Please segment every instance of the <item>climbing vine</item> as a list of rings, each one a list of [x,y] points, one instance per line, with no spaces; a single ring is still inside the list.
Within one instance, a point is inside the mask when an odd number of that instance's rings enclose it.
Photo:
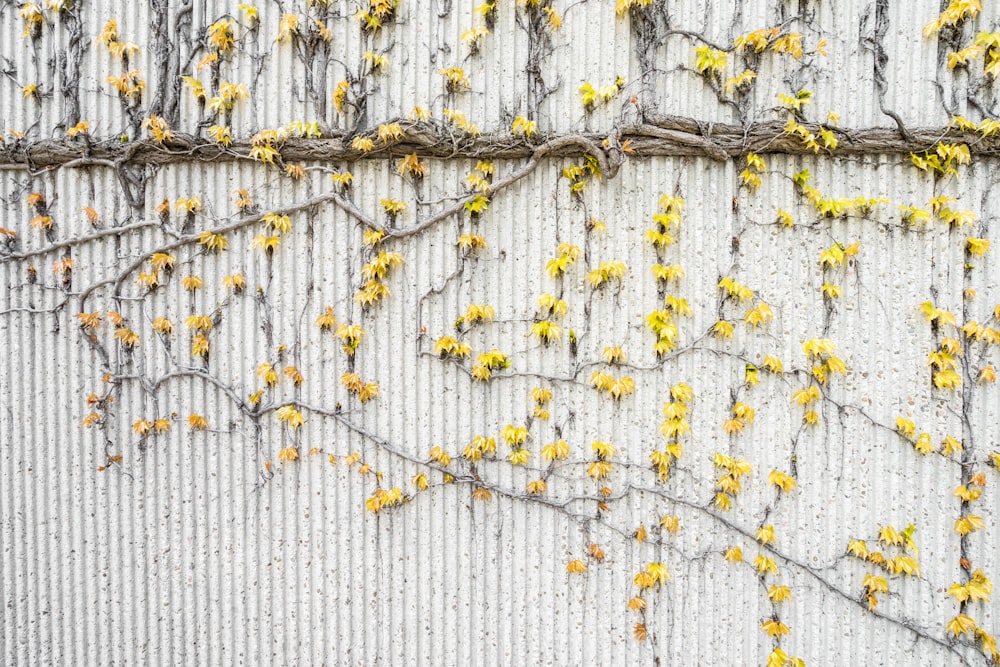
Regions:
[[[80,439],[92,445],[93,473],[128,478],[184,436],[207,446],[245,440],[258,494],[305,466],[357,472],[366,487],[359,520],[390,521],[457,487],[476,508],[508,503],[557,515],[580,533],[565,559],[566,584],[607,575],[626,582],[618,607],[638,644],[657,662],[673,653],[672,572],[724,567],[760,588],[759,657],[770,667],[804,664],[789,607],[816,589],[964,665],[999,661],[990,568],[976,560],[996,523],[994,481],[1000,453],[987,423],[995,412],[1000,316],[991,257],[992,161],[1000,146],[991,85],[1000,71],[1000,34],[983,25],[979,0],[952,0],[919,36],[936,42],[942,125],[909,127],[888,105],[887,2],[876,2],[863,21],[857,47],[870,55],[877,108],[894,126],[847,126],[823,90],[826,61],[844,41],[828,31],[818,2],[774,3],[768,24],[748,26],[740,8],[727,26],[706,13],[704,25],[684,26],[662,0],[619,0],[601,19],[630,38],[639,69],[578,78],[553,63],[595,3],[487,2],[464,14],[457,36],[431,35],[427,63],[405,48],[404,31],[425,18],[398,0],[369,0],[354,8],[335,1],[203,9],[153,2],[148,44],[138,41],[137,27],[72,3],[0,5],[0,18],[20,22],[19,56],[0,55],[4,76],[23,106],[0,142],[0,166],[8,175],[0,248],[9,293],[0,308],[9,335],[23,318],[46,321],[88,357],[87,389],[78,399]],[[951,582],[924,578],[921,518],[886,513],[843,540],[822,563],[804,557],[789,513],[802,508],[822,471],[857,464],[818,459],[813,449],[846,452],[841,443],[861,438],[911,457],[916,469],[953,494]],[[927,364],[900,386],[878,387],[882,406],[863,390],[872,352],[848,347],[867,326],[879,346],[918,347]],[[523,81],[491,111],[476,102],[505,39],[521,40]],[[924,302],[898,303],[870,276],[910,270],[923,259],[930,265]],[[668,83],[678,77],[712,103],[707,117],[669,115]],[[293,120],[261,80],[272,67],[290,68]],[[423,98],[395,108],[391,90],[416,69]],[[767,246],[804,249],[772,273],[760,270]],[[949,617],[920,616],[909,606],[919,595],[935,595]],[[79,83],[86,57],[108,72],[95,94]],[[904,195],[873,183],[890,169],[918,185]],[[894,255],[880,237],[934,250],[925,258]],[[54,62],[38,55],[49,41],[60,45]],[[706,548],[688,524],[714,532]],[[967,183],[988,182],[972,202]]]

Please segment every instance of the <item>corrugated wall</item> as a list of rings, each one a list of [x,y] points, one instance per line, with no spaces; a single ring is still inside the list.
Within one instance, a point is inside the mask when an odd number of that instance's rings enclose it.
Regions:
[[[213,65],[201,62],[208,53],[207,28],[218,20],[232,19],[236,48],[218,64],[218,80],[247,84],[252,97],[233,106],[231,121],[234,138],[294,121],[325,121],[333,128],[349,129],[357,117],[337,115],[330,98],[338,81],[356,79],[365,72],[365,52],[383,54],[389,60],[383,75],[363,77],[368,97],[364,126],[406,115],[418,104],[440,115],[444,107],[461,110],[485,131],[529,110],[529,82],[523,67],[533,46],[516,2],[497,3],[493,28],[474,54],[461,38],[468,29],[486,24],[473,3],[399,3],[398,19],[374,34],[362,34],[355,19],[356,3],[332,0],[328,3],[258,4],[256,23],[234,4],[192,2],[190,11],[165,3],[145,6],[82,2],[74,9],[81,26],[78,94],[81,120],[91,121],[94,135],[115,136],[130,129],[125,109],[106,78],[139,69],[146,86],[142,106],[165,105],[175,98],[182,114],[175,129],[192,133],[205,115],[188,89],[171,76],[168,90],[161,90],[158,31],[164,23],[178,58],[176,74],[200,78],[211,97]],[[828,110],[836,111],[851,128],[893,124],[880,112],[875,90],[875,42],[885,51],[886,105],[911,126],[943,125],[953,113],[973,112],[970,101],[990,109],[995,100],[992,89],[978,85],[980,77],[946,69],[944,53],[969,45],[975,32],[990,30],[999,17],[990,3],[957,40],[920,37],[923,26],[940,12],[939,2],[846,1],[742,2],[685,0],[662,5],[669,27],[647,53],[651,87],[645,91],[636,28],[628,17],[617,17],[608,3],[586,2],[554,7],[563,21],[560,31],[544,31],[538,74],[550,94],[538,96],[537,119],[541,131],[603,130],[632,111],[618,103],[584,115],[577,88],[588,81],[596,88],[611,85],[619,74],[627,80],[622,96],[634,94],[661,111],[715,122],[734,120],[734,107],[723,104],[693,71],[695,47],[705,41],[726,48],[738,35],[775,26],[802,34],[803,60],[763,53],[747,121],[767,119],[777,94],[807,89],[815,94],[809,117],[821,121]],[[0,50],[5,73],[0,119],[7,128],[33,133],[38,139],[61,135],[68,110],[61,64],[73,50],[74,23],[48,9],[39,40],[24,39],[17,6],[6,4],[2,16],[6,38]],[[326,67],[312,62],[316,96],[310,96],[302,56],[288,40],[276,42],[283,14],[299,15],[303,34],[311,30],[314,17],[320,16],[330,32]],[[123,63],[94,41],[108,21],[116,20],[118,41],[135,43],[141,50]],[[469,77],[470,91],[447,94],[440,69],[461,67]],[[25,98],[21,87],[36,84],[37,94]],[[816,51],[824,39],[826,58]]]
[[[999,571],[997,475],[987,456],[999,449],[1000,391],[974,374],[998,359],[996,345],[968,340],[947,324],[935,333],[920,312],[923,301],[995,328],[1000,279],[994,249],[981,258],[966,255],[966,236],[994,240],[996,161],[986,156],[947,180],[921,173],[899,154],[851,159],[772,154],[758,192],[739,187],[739,161],[631,155],[614,178],[592,181],[575,197],[559,174],[578,160],[552,158],[495,197],[478,221],[462,214],[380,247],[404,258],[384,281],[392,294],[366,311],[354,301],[368,259],[359,222],[330,201],[296,212],[272,256],[252,246],[262,221],[225,234],[230,248],[218,255],[185,241],[155,292],[139,287],[137,259],[190,233],[239,220],[233,192],[244,188],[262,211],[281,211],[330,191],[329,164],[309,163],[302,182],[255,162],[233,161],[149,166],[139,207],[129,206],[113,168],[3,169],[0,225],[18,235],[1,255],[0,360],[0,660],[3,664],[318,664],[387,665],[766,664],[775,646],[810,665],[989,664],[980,640],[947,632],[946,624],[962,610],[989,634],[999,630],[994,600],[958,605],[946,590],[969,579],[959,559],[991,578]],[[911,126],[942,126],[973,97],[988,111],[992,92],[938,65],[941,48],[919,32],[941,10],[937,3],[801,3],[670,2],[668,25],[725,45],[749,30],[785,22],[804,32],[807,51],[825,37],[830,57],[764,58],[745,121],[773,118],[774,95],[807,87],[815,93],[810,119],[835,110],[846,127],[892,126],[875,99],[873,53],[865,47],[880,11],[888,18],[885,104]],[[460,108],[489,135],[526,109],[524,10],[504,2],[478,56],[468,56],[460,33],[478,21],[467,4],[403,2],[398,22],[362,39],[350,4],[333,2],[326,96],[366,50],[385,49],[392,65],[371,94],[364,128],[407,113],[415,105]],[[540,132],[606,131],[635,113],[626,96],[639,93],[660,112],[733,123],[739,120],[690,69],[694,42],[678,32],[656,50],[653,83],[643,89],[633,27],[607,2],[556,6],[564,21],[541,65],[545,80],[558,86],[536,109]],[[303,119],[348,128],[353,118],[318,110],[304,97],[302,66],[290,46],[274,43],[282,13],[315,11],[268,4],[221,76],[249,84],[253,97],[233,114],[234,137]],[[50,9],[39,40],[22,40],[18,6],[2,5],[0,124],[39,139],[60,138],[67,112],[56,69],[69,29]],[[107,90],[110,58],[94,40],[105,20],[116,17],[122,37],[144,47],[135,67],[153,69],[153,9],[83,3],[80,114],[99,138],[130,131],[121,105]],[[396,224],[404,229],[466,195],[464,180],[477,161],[429,159],[427,176],[415,184],[397,175],[395,158],[353,162],[352,202],[379,221],[382,197],[409,202]],[[649,467],[671,388],[682,381],[693,388],[683,453],[664,484]],[[896,556],[902,549],[878,544],[880,528],[914,524],[920,576],[892,575],[847,553],[851,539]],[[816,427],[805,425],[793,392],[814,385],[802,342],[830,338],[849,370],[823,384]],[[692,313],[678,319],[677,350],[658,359],[645,319],[668,294],[686,298]],[[490,304],[496,320],[462,330],[473,360],[441,360],[432,348],[471,304]],[[824,196],[890,200],[844,217],[820,217],[791,180],[805,168]],[[946,334],[963,340],[962,388],[935,389],[927,359]],[[923,207],[942,194],[978,216],[972,227],[902,221],[899,205]],[[675,242],[658,252],[644,240],[662,193],[685,198]],[[715,508],[717,451],[752,465],[728,513]],[[566,300],[561,339],[545,347],[531,332],[543,292]],[[189,14],[168,6],[169,24],[201,40],[206,26],[237,7],[194,3]],[[936,446],[949,434],[964,443],[964,453],[921,455],[896,430],[896,417],[911,418]],[[366,333],[352,361],[315,321],[330,305],[339,323],[360,323]],[[576,89],[585,81],[607,86],[620,73],[630,82],[612,104],[585,115]],[[528,465],[510,465],[501,431],[508,424],[530,428]],[[590,387],[595,370],[635,379],[635,393],[616,401]],[[469,377],[476,354],[498,348],[511,362],[487,384]],[[607,481],[588,478],[594,440],[617,447]],[[208,357],[191,355],[191,315],[213,317]],[[580,247],[581,256],[558,281],[545,271],[560,242]],[[461,453],[477,434],[497,439],[497,460],[470,464]],[[446,97],[437,69],[462,64],[473,90]],[[349,370],[379,386],[379,397],[362,405],[340,382]],[[55,224],[48,233],[30,226],[29,193],[43,193]],[[612,260],[626,264],[625,277],[592,290],[586,272]],[[365,509],[375,490],[398,487],[409,502],[376,513]],[[633,577],[657,561],[668,566],[670,581],[643,593]],[[865,573],[885,575],[889,588],[872,614],[863,598]],[[858,253],[839,268],[821,271],[821,251],[858,242]],[[780,358],[786,370],[746,387],[747,363],[761,367],[767,354]],[[257,370],[264,362],[301,371],[301,386],[284,376],[269,390]],[[722,299],[718,282],[729,275],[755,292],[748,304]],[[117,311],[139,338],[131,352],[115,339],[107,311]],[[737,399],[757,410],[741,434],[723,431]],[[985,472],[983,495],[964,510],[952,491]],[[175,131],[197,132],[197,108],[184,90]],[[685,277],[663,290],[650,272],[655,263],[682,265]],[[774,320],[754,329],[743,322],[746,309],[763,301],[773,309]],[[534,387],[551,388],[550,419],[532,418]],[[568,459],[548,466],[542,447],[563,437],[572,449]],[[455,247],[459,234],[482,234],[488,247],[468,256]],[[291,403],[305,418],[298,430],[279,423],[276,410]],[[954,521],[971,510],[984,525],[961,540]],[[791,474],[797,487],[786,495],[767,482],[772,469]],[[189,228],[175,201],[196,196],[202,205]],[[186,75],[204,54],[177,36]],[[167,419],[167,431],[141,438],[133,423]],[[628,362],[613,368],[601,359],[607,346],[622,346]],[[996,9],[988,6],[965,34],[993,28]],[[82,331],[76,314],[99,311],[104,320],[93,332]],[[451,455],[452,484],[429,452],[437,446]],[[731,341],[708,334],[720,318],[735,323]],[[791,630],[776,640],[760,628],[772,616]],[[758,554],[773,559],[778,572],[759,575],[752,563]],[[770,586],[788,585],[792,599],[772,605]],[[495,182],[524,163],[497,160]],[[759,545],[758,528],[773,525],[776,542]],[[104,408],[86,402],[113,389],[114,402]],[[224,276],[245,275],[244,290],[226,288]],[[795,217],[792,229],[775,223],[779,207]],[[170,335],[153,331],[157,316],[174,322]],[[664,515],[680,518],[676,535],[659,525]],[[824,300],[821,287],[832,280],[842,296]],[[29,81],[39,83],[40,100],[20,94]],[[545,478],[545,493],[527,494],[527,483]],[[732,546],[742,547],[744,563],[723,558]],[[300,460],[280,463],[281,450],[293,447]],[[206,430],[189,427],[192,413],[207,418]],[[411,480],[422,472],[431,486],[419,492]],[[105,425],[80,426],[97,409]],[[189,275],[204,279],[200,290],[182,286]],[[70,255],[71,275],[52,264]],[[32,255],[70,238],[81,242]],[[626,606],[641,593],[644,613]],[[257,408],[246,397],[264,388]],[[150,74],[146,100],[158,95]],[[98,212],[96,228],[81,207]]]

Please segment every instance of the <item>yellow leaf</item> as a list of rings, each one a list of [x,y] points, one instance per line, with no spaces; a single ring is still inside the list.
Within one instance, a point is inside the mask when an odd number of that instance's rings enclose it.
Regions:
[[[524,443],[530,436],[528,429],[521,427],[516,427],[511,424],[507,424],[501,429],[501,434],[507,444],[513,447],[518,447]]]
[[[605,461],[596,461],[589,464],[587,471],[588,476],[596,480],[606,479],[610,475],[612,468],[612,464]]]
[[[793,32],[785,35],[775,40],[771,45],[772,52],[789,55],[797,60],[801,58],[803,54],[802,41],[803,34]]]
[[[534,495],[538,495],[544,493],[547,488],[547,483],[543,480],[539,479],[528,483],[526,486],[526,491],[530,494]]]
[[[295,409],[293,405],[289,404],[277,409],[276,416],[278,420],[287,424],[290,428],[295,429],[302,425],[304,423],[304,419],[301,413]]]
[[[552,398],[552,390],[546,388],[536,387],[531,390],[530,395],[531,399],[540,405],[547,405]]]
[[[984,575],[980,569],[976,569],[973,575],[972,579],[967,583],[966,587],[969,597],[972,601],[980,601],[989,602],[993,591],[993,583]]]
[[[543,320],[533,324],[531,328],[531,333],[538,338],[543,344],[547,345],[554,341],[558,341],[561,337],[561,326],[550,320]]]
[[[789,660],[789,656],[784,651],[777,647],[775,647],[769,655],[766,663],[766,667],[785,667]]]
[[[522,134],[529,139],[536,130],[537,126],[536,122],[527,119],[521,116],[515,118],[512,124],[512,131],[514,135]]]
[[[972,514],[968,514],[955,521],[954,527],[954,531],[963,536],[980,529],[986,524],[983,518],[977,515]]]
[[[565,440],[561,439],[543,447],[541,453],[542,457],[547,461],[564,460],[569,457],[570,449],[569,445]]]
[[[724,421],[723,425],[723,429],[726,434],[738,434],[742,432],[746,424],[745,420],[738,418],[732,418]]]
[[[119,340],[123,346],[131,349],[139,345],[139,337],[137,333],[123,326],[116,329],[114,333],[114,337]]]
[[[727,94],[731,94],[735,91],[739,90],[743,92],[748,89],[753,82],[757,78],[757,73],[752,70],[747,69],[738,75],[727,78],[723,85],[723,89]]]
[[[732,497],[725,493],[720,492],[715,495],[714,504],[720,511],[727,511],[731,509],[732,505]]]
[[[793,393],[793,400],[799,405],[807,406],[821,398],[821,392],[814,384],[806,389],[797,390],[797,391]]]
[[[982,256],[990,249],[990,240],[983,238],[978,238],[970,237],[966,239],[966,249],[969,254],[975,256]]]
[[[734,329],[733,324],[724,320],[718,320],[712,328],[712,334],[716,337],[722,339],[732,339]]]
[[[666,583],[666,581],[670,579],[670,574],[668,568],[663,563],[655,562],[649,562],[646,567],[646,572],[650,575],[656,587],[658,587]]]
[[[942,442],[942,453],[947,456],[963,451],[962,443],[952,436],[946,436]]]
[[[439,74],[445,78],[446,87],[449,92],[456,92],[468,90],[471,84],[463,69],[455,67],[439,69]]]
[[[256,372],[259,377],[261,377],[268,386],[272,386],[277,384],[279,376],[277,370],[269,362],[264,362],[259,365]]]
[[[236,292],[242,291],[246,286],[246,279],[241,273],[224,276],[222,280],[223,286]]]
[[[932,453],[935,449],[931,443],[930,437],[928,433],[921,433],[914,443],[914,447],[920,454],[925,455]]]
[[[761,302],[755,308],[748,310],[743,320],[750,326],[755,327],[767,322],[773,320],[774,316],[772,310],[768,304]]]
[[[996,383],[996,371],[992,364],[990,364],[980,369],[977,377],[977,381],[983,383]]]
[[[791,589],[785,585],[772,585],[767,592],[769,599],[774,603],[780,603],[789,600],[792,596]]]
[[[788,626],[776,619],[769,619],[760,626],[767,633],[769,637],[780,637],[790,632]]]
[[[447,467],[451,461],[451,456],[439,446],[434,446],[429,452],[430,459],[443,467]]]
[[[519,448],[509,452],[508,459],[512,465],[527,465],[530,459],[531,454],[527,449]]]
[[[840,286],[826,282],[822,285],[822,292],[824,296],[830,299],[835,299],[839,298],[842,294],[842,290]]]
[[[758,573],[763,574],[767,571],[773,575],[777,576],[778,572],[777,566],[774,560],[768,557],[763,556],[763,554],[758,554],[753,563],[754,567],[758,570]]]
[[[411,480],[412,485],[417,488],[418,491],[424,491],[429,487],[429,483],[427,475],[422,472],[416,474]]]
[[[460,36],[460,40],[473,51],[477,50],[480,40],[490,34],[489,29],[484,26],[477,26],[464,30]]]
[[[885,545],[902,546],[904,542],[903,538],[893,526],[889,525],[881,529],[879,535],[879,541]]]
[[[915,559],[910,556],[900,555],[885,561],[885,566],[888,571],[893,574],[898,574],[902,573],[911,576],[915,576],[919,575],[919,567]]]
[[[700,74],[708,76],[719,76],[724,70],[727,64],[728,54],[724,51],[715,50],[708,46],[703,46],[694,48],[695,54],[695,68]]]
[[[192,339],[191,348],[192,356],[205,357],[209,354],[210,344],[208,338],[202,334],[198,334]]]
[[[887,593],[889,590],[888,582],[884,577],[873,575],[870,573],[866,573],[863,581],[863,585],[869,592],[876,593]]]
[[[289,14],[282,14],[279,25],[279,31],[276,40],[277,42],[281,43],[289,40],[291,36],[297,29],[299,21],[299,17],[297,15]]]
[[[787,474],[774,469],[768,476],[768,483],[776,486],[786,493],[790,493],[796,486],[796,482],[794,478]]]
[[[955,370],[950,369],[946,369],[933,374],[933,382],[936,387],[940,389],[949,389],[953,390],[958,388],[961,383],[961,378]]]
[[[775,532],[773,525],[768,525],[760,528],[757,533],[756,538],[761,544],[772,544],[776,542]]]
[[[671,387],[670,394],[673,399],[682,403],[688,403],[693,397],[693,389],[687,384],[682,382]]]
[[[948,622],[946,626],[947,631],[957,637],[963,634],[973,634],[977,627],[975,621],[970,617],[964,614],[960,614]]]
[[[868,555],[867,544],[862,540],[850,540],[848,547],[848,553],[862,559],[866,559]]]

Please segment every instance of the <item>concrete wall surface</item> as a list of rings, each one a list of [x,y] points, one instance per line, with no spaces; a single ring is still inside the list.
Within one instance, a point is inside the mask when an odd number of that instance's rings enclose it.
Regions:
[[[972,2],[717,1],[528,3],[389,2],[381,29],[363,29],[379,2],[317,2],[0,5],[0,371],[0,665],[50,665],[986,665],[996,661],[998,544],[1000,279],[993,228],[999,209],[992,73],[997,9]],[[209,107],[226,81],[247,86],[248,97],[217,113]],[[718,75],[698,72],[709,50],[726,59]],[[769,27],[759,54],[737,39]],[[164,118],[174,136],[158,143],[149,117]],[[441,71],[455,66],[470,81],[450,89]],[[207,94],[201,103],[179,76],[197,77]],[[211,39],[231,19],[232,48]],[[229,128],[232,146],[210,137],[210,126]],[[445,117],[460,109],[482,134]],[[340,81],[350,84],[341,110],[334,97]],[[726,85],[745,70],[753,82]],[[408,118],[418,104],[432,116]]]

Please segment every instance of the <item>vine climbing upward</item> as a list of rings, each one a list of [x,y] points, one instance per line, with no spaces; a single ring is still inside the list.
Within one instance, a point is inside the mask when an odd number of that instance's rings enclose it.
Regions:
[[[486,526],[536,535],[519,521],[559,527],[538,550],[570,605],[591,606],[608,626],[606,650],[659,664],[692,655],[681,640],[694,628],[731,621],[749,650],[741,659],[774,667],[842,661],[822,652],[848,635],[816,620],[832,609],[858,631],[890,634],[888,653],[971,665],[999,662],[992,591],[998,448],[993,435],[1000,320],[992,244],[999,126],[992,83],[1000,70],[1000,42],[978,0],[947,1],[912,37],[934,62],[932,111],[914,115],[899,99],[890,48],[897,8],[880,1],[858,12],[848,34],[833,9],[813,0],[683,14],[662,0],[619,0],[613,9],[593,2],[490,1],[473,9],[440,2],[436,14],[404,0],[366,0],[355,7],[334,0],[230,6],[153,2],[148,27],[88,4],[0,5],[0,26],[17,27],[0,59],[11,117],[0,144],[2,192],[0,330],[11,348],[26,331],[38,331],[74,393],[72,435],[93,488],[155,487],[159,471],[182,446],[230,454],[249,474],[248,495],[297,494],[301,480],[344,493],[352,527],[388,539],[408,521],[442,507],[472,532],[468,550],[480,549]],[[869,113],[838,107],[839,68],[854,58],[874,101]],[[593,35],[627,42],[622,58],[591,65],[579,55],[609,49]],[[35,359],[8,362],[30,384]],[[36,413],[50,389],[36,386]]]

